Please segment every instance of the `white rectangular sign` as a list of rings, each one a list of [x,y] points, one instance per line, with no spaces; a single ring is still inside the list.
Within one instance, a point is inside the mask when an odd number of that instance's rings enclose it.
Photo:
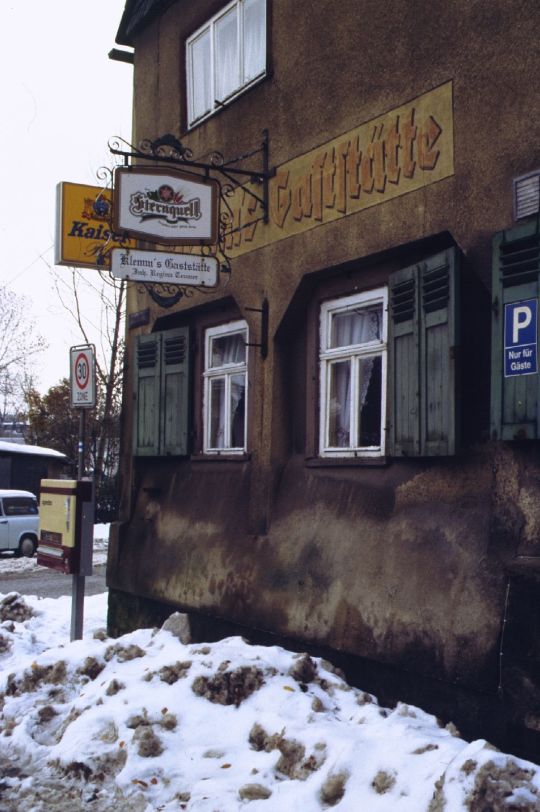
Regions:
[[[84,345],[70,348],[70,372],[71,406],[75,408],[94,408],[96,404],[95,369],[95,354],[93,345]]]
[[[218,261],[216,257],[135,249],[126,250],[122,249],[114,249],[111,253],[111,274],[116,278],[139,282],[148,283],[213,287],[218,284]]]
[[[113,208],[114,226],[118,232],[126,232],[131,236],[160,243],[181,245],[212,244],[217,241],[218,193],[219,187],[217,181],[183,173],[172,169],[120,168],[115,169]]]

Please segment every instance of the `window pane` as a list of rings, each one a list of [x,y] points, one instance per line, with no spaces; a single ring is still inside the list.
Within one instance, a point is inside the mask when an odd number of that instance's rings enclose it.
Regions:
[[[211,110],[213,102],[212,98],[211,81],[211,62],[210,31],[208,29],[190,45],[191,59],[191,72],[192,106],[190,120],[194,120],[198,118]]]
[[[240,85],[239,72],[239,56],[237,14],[236,6],[216,21],[215,28],[216,60],[216,99],[222,100],[238,89]]]
[[[231,447],[236,448],[243,448],[245,445],[245,395],[246,383],[245,374],[231,376],[231,409],[230,413],[231,417]]]
[[[248,82],[266,70],[266,0],[245,0],[244,7],[244,82]]]
[[[381,446],[381,406],[382,384],[382,368],[381,355],[371,358],[359,359],[359,402],[358,407],[359,447]]]
[[[38,515],[37,501],[23,497],[11,497],[4,499],[4,506],[5,516]]]
[[[4,499],[4,511],[7,516],[37,516],[38,509],[37,506],[37,502],[32,499],[29,499],[23,496],[11,496],[11,497]]]
[[[330,348],[354,345],[381,339],[382,321],[382,303],[373,307],[352,309],[332,314],[332,323],[330,341]]]
[[[215,378],[210,381],[210,448],[223,448],[225,445],[225,378]]]
[[[328,425],[328,441],[329,447],[350,447],[350,407],[351,385],[351,367],[350,360],[331,364],[329,370],[330,379],[329,384]]]
[[[211,355],[210,368],[221,367],[228,364],[233,364],[244,363],[246,358],[245,341],[245,331],[229,335],[219,336],[211,340]]]

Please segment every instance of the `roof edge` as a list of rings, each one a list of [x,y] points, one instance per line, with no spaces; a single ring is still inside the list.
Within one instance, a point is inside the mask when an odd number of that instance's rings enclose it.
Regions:
[[[134,37],[148,26],[151,21],[164,13],[167,8],[173,4],[177,0],[126,0],[124,11],[120,22],[115,41],[118,45],[134,47]]]

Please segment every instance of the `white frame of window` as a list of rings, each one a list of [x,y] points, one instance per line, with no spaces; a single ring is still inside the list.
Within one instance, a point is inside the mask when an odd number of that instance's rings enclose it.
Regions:
[[[320,393],[319,424],[319,456],[324,457],[381,457],[385,451],[387,364],[388,296],[387,288],[378,288],[372,290],[327,301],[321,305],[320,316],[320,344],[319,367]],[[359,360],[381,355],[381,446],[363,447],[353,443],[358,437],[358,402]],[[330,446],[329,442],[330,392],[330,370],[333,362],[351,360],[351,373],[350,424],[351,446],[344,447]],[[350,345],[331,348],[332,316],[348,310],[369,307],[378,304],[382,305],[381,339]]]
[[[248,350],[249,332],[247,322],[243,320],[237,320],[205,330],[205,343],[203,385],[203,448],[205,454],[244,454],[247,449],[248,413]],[[223,337],[244,332],[244,339],[246,346],[244,362],[225,364],[219,367],[210,367],[212,347],[212,340],[217,337]],[[230,434],[231,424],[230,406],[231,402],[231,378],[244,373],[245,379],[244,427],[244,441],[242,446],[232,447]],[[224,417],[225,443],[223,447],[213,447],[210,442],[211,436],[211,382],[218,378],[225,378],[225,413]]]
[[[264,39],[265,43],[264,66],[260,73],[248,80],[244,79],[244,16],[243,12],[244,0],[232,0],[186,40],[186,71],[188,128],[190,128],[214,114],[221,107],[230,103],[239,95],[265,77],[267,70],[267,0],[265,0],[264,17]],[[216,24],[235,6],[241,13],[237,13],[237,34],[238,42],[237,65],[239,81],[238,87],[223,99],[217,99],[216,89],[217,83],[216,44]],[[194,75],[192,61],[192,46],[198,39],[209,31],[210,33],[211,92],[211,109],[195,117],[193,113],[194,87]]]

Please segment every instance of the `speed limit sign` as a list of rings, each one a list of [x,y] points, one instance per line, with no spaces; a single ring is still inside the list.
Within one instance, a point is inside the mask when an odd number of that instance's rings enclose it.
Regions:
[[[70,376],[71,406],[75,408],[91,408],[95,407],[96,400],[95,393],[95,350],[93,345],[83,345],[70,348]]]

